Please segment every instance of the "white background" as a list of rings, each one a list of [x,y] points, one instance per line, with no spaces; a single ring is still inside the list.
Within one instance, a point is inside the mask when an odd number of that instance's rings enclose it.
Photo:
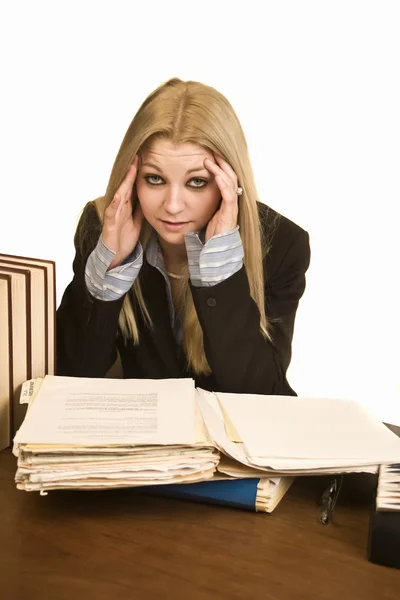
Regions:
[[[86,202],[104,194],[114,159],[128,126],[142,101],[154,88],[172,76],[201,81],[217,88],[230,100],[241,121],[248,142],[260,199],[310,232],[312,260],[307,276],[307,288],[299,308],[288,380],[299,395],[351,397],[361,401],[383,419],[400,424],[399,212],[400,192],[400,4],[396,1],[261,1],[203,0],[199,2],[45,1],[3,3],[0,12],[1,98],[1,234],[0,252],[56,260],[57,270],[57,305],[72,276],[73,236],[79,213]]]

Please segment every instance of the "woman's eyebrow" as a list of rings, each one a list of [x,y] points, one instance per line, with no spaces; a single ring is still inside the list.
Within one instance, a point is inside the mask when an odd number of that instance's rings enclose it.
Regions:
[[[142,166],[149,166],[157,170],[162,173],[162,169],[160,167],[153,163],[148,162],[144,162],[143,164],[142,162]],[[206,170],[204,166],[200,166],[200,167],[193,168],[188,170],[186,173],[186,174],[190,174],[190,173],[199,171],[203,170],[207,171]]]

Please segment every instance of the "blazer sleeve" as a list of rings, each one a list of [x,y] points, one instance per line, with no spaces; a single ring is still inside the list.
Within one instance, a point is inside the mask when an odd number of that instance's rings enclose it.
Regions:
[[[73,278],[64,293],[56,315],[57,367],[57,375],[91,377],[104,377],[117,358],[116,340],[118,327],[118,320],[125,294],[113,301],[107,301],[94,298],[88,290],[85,281],[85,268],[87,259],[97,244],[101,231],[101,226],[94,204],[88,203],[85,208],[79,221],[74,239],[75,251],[75,257],[73,263]]]
[[[260,314],[257,306],[250,293],[245,266],[228,279],[211,288],[191,288],[194,302],[203,333],[204,346],[207,359],[218,387],[218,391],[275,395],[297,395],[287,382],[286,372],[291,360],[291,347],[296,313],[299,301],[304,292],[306,283],[305,275],[310,263],[309,234],[301,228],[300,233],[293,240],[271,278],[266,280],[265,291],[266,315],[271,321],[272,342],[265,338],[260,331]]]

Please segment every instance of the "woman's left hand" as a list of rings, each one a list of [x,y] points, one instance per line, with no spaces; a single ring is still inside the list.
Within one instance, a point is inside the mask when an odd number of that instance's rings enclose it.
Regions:
[[[204,160],[205,167],[215,175],[215,180],[221,193],[222,199],[220,206],[207,225],[205,241],[207,242],[210,238],[218,234],[230,232],[237,226],[238,212],[238,201],[237,190],[238,186],[237,177],[234,171],[228,163],[220,156],[214,152],[216,163],[209,159]]]

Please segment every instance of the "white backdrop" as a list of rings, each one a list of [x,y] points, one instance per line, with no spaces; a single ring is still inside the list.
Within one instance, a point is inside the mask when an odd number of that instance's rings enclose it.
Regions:
[[[300,395],[351,397],[361,401],[382,418],[400,425],[399,281],[400,123],[400,4],[396,1],[259,1],[205,0],[201,2],[47,1],[3,3],[0,13],[1,92],[1,252],[56,260],[57,270],[57,305],[72,276],[73,236],[79,213],[87,201],[103,194],[122,138],[141,102],[155,87],[172,76],[201,81],[217,88],[230,100],[242,123],[250,150],[260,199],[309,231],[312,253],[306,291],[299,308],[288,380]]]

